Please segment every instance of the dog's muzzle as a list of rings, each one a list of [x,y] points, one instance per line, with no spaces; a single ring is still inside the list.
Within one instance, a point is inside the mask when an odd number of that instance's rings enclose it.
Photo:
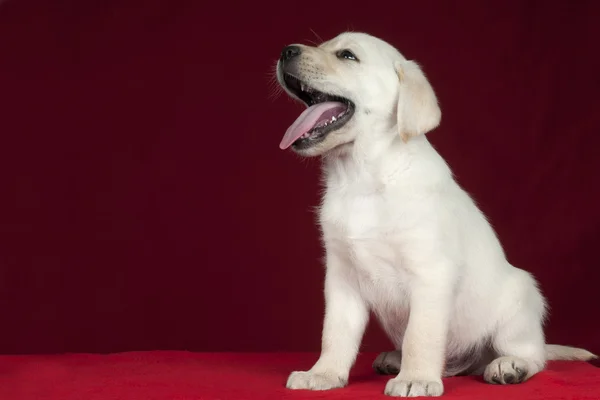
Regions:
[[[280,144],[280,149],[285,149],[291,146],[297,150],[306,149],[323,141],[328,134],[340,128],[348,122],[354,113],[354,103],[348,99],[322,92],[311,86],[300,77],[298,71],[298,63],[299,57],[302,53],[302,47],[295,45],[290,45],[283,49],[280,56],[279,65],[282,80],[281,84],[291,94],[305,103],[308,107],[287,130]]]

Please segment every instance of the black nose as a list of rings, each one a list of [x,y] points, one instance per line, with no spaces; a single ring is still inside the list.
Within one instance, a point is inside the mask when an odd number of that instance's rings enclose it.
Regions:
[[[281,54],[281,61],[285,62],[301,54],[301,48],[298,46],[292,45],[284,48]]]

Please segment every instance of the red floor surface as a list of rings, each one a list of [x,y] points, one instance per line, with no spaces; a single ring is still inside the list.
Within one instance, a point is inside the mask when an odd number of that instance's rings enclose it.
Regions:
[[[55,400],[111,400],[115,399],[150,400],[184,400],[188,399],[217,400],[240,399],[382,399],[389,398],[382,394],[387,377],[378,376],[369,368],[375,354],[361,354],[352,374],[350,385],[346,388],[324,392],[288,391],[283,386],[288,373],[292,370],[309,368],[316,356],[312,354],[208,354],[183,352],[162,351],[158,352],[135,352],[107,355],[79,354],[55,356],[0,356],[0,400],[50,399]],[[512,386],[496,386],[483,383],[479,378],[465,377],[445,379],[445,398],[497,400],[514,399],[583,399],[600,400],[600,369],[583,362],[553,362],[548,369],[525,384]]]

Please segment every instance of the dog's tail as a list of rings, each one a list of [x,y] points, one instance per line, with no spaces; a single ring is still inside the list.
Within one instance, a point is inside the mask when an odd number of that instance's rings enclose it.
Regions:
[[[558,345],[547,344],[545,347],[547,360],[559,360],[582,361],[588,361],[599,358],[598,356],[584,349],[566,346]]]

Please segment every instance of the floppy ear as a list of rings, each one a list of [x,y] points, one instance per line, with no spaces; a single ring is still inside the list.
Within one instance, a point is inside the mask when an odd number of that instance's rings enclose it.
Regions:
[[[434,91],[418,64],[413,61],[398,62],[395,66],[399,80],[399,94],[397,108],[397,121],[399,133],[405,143],[410,137],[412,137],[429,132],[438,126],[441,120],[441,111]]]

